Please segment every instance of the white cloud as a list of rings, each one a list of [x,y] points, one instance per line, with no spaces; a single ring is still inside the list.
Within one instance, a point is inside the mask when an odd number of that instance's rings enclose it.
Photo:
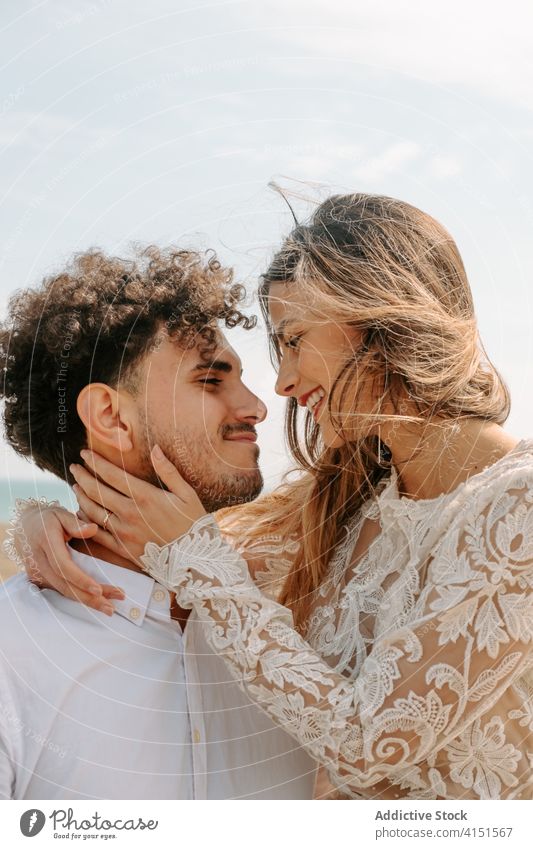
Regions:
[[[430,176],[438,180],[444,180],[458,175],[462,170],[462,165],[457,157],[448,155],[435,155],[430,158],[428,165],[428,172]]]
[[[377,183],[386,177],[398,172],[402,169],[409,163],[418,158],[421,154],[421,149],[418,144],[406,141],[404,142],[397,142],[392,144],[379,154],[362,161],[353,171],[353,176],[357,179]]]
[[[54,146],[61,143],[62,150],[66,149],[70,151],[79,150],[80,145],[104,141],[105,134],[109,135],[109,131],[102,130],[97,127],[90,128],[78,126],[71,116],[48,112],[44,110],[42,112],[14,110],[2,116],[0,135],[0,146],[12,145],[32,151],[42,151],[45,146]]]
[[[321,0],[271,0],[267,4],[269,20],[283,19],[284,28],[279,30],[279,38],[312,50],[313,55],[352,62],[382,71],[398,72],[421,80],[446,86],[460,84],[482,92],[485,96],[501,98],[526,107],[533,105],[531,34],[533,30],[533,4],[527,0],[508,0],[503,7],[494,0],[445,0],[394,0],[374,0],[370,3],[356,0],[339,0],[332,6]],[[346,73],[351,73],[347,64]]]

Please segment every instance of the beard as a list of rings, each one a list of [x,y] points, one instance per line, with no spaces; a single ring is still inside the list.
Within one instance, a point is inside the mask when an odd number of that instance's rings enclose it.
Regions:
[[[211,513],[224,508],[253,501],[260,493],[263,487],[262,473],[256,463],[252,469],[229,471],[217,470],[218,458],[207,436],[192,429],[183,428],[171,435],[160,433],[143,420],[141,429],[142,435],[141,458],[143,470],[142,478],[160,488],[168,489],[157,476],[151,462],[150,451],[154,444],[158,444],[166,456],[175,466],[185,481],[194,489],[207,513]],[[229,432],[255,430],[246,424],[235,426],[226,425],[222,430]]]

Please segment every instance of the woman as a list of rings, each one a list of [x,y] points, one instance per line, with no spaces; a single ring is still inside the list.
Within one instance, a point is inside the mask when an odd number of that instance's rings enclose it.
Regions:
[[[318,207],[308,224],[296,226],[262,278],[260,296],[278,368],[277,392],[288,398],[286,433],[302,475],[269,495],[216,517],[206,514],[198,498],[156,447],[152,456],[154,468],[184,509],[180,528],[167,495],[134,479],[92,454],[83,459],[113,489],[97,484],[87,471],[74,466],[83,513],[100,524],[112,510],[116,538],[130,514],[131,496],[144,500],[144,521],[128,529],[128,545],[151,574],[175,592],[177,603],[202,619],[206,636],[251,698],[326,767],[339,792],[355,798],[531,798],[533,783],[533,673],[531,653],[533,630],[533,441],[518,442],[501,429],[510,409],[507,391],[479,342],[471,294],[459,253],[449,234],[431,217],[404,203],[388,198],[358,194],[332,197]],[[148,540],[147,526],[171,543],[161,548]],[[118,541],[102,529],[99,539],[112,548]],[[299,407],[306,407],[304,428],[298,428]]]

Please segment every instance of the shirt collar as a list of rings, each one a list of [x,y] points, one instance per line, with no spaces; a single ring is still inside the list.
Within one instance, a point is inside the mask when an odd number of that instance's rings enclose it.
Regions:
[[[72,558],[76,564],[82,568],[85,573],[100,583],[116,585],[125,591],[125,600],[113,600],[115,612],[134,624],[141,627],[156,591],[155,587],[159,591],[160,601],[168,601],[164,606],[167,615],[170,622],[170,597],[168,591],[162,587],[151,577],[143,573],[124,568],[78,551],[69,546]],[[164,591],[164,597],[160,594]]]

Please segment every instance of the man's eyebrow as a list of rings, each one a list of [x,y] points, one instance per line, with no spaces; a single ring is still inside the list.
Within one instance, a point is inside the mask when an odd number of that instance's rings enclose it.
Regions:
[[[226,360],[220,360],[215,360],[198,363],[193,367],[192,371],[216,371],[226,373],[230,373],[233,371],[233,367],[232,363]],[[242,367],[239,372],[242,374]]]

